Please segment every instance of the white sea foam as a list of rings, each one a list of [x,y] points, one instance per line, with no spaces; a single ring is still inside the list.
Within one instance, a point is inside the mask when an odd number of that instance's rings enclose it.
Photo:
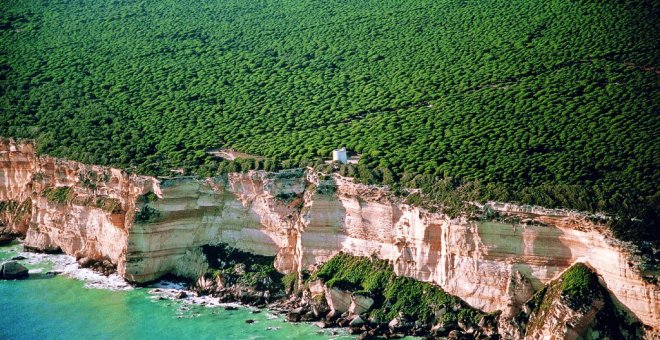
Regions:
[[[49,254],[20,251],[19,245],[18,247],[7,251],[24,257],[21,262],[33,266],[46,266],[46,268],[36,268],[30,269],[30,274],[53,274],[62,275],[85,282],[85,287],[93,289],[122,290],[130,290],[135,288],[117,274],[113,274],[107,277],[90,269],[80,267],[75,258],[71,256],[62,254]],[[216,307],[251,308],[237,303],[220,303],[218,298],[208,295],[199,296],[196,292],[187,290],[186,283],[169,280],[160,280],[150,284],[148,294],[152,295],[153,300],[165,299],[181,303],[179,317],[184,317],[184,312],[190,312],[189,306],[196,305],[212,308]],[[280,318],[272,313],[266,313],[266,318],[271,320]],[[176,298],[181,291],[187,296],[183,298]],[[200,316],[196,313],[186,317]]]
[[[208,295],[199,295],[195,292],[185,289],[187,287],[184,283],[165,280],[159,280],[148,287],[153,288],[147,292],[152,295],[154,299],[158,299],[163,298],[171,300],[175,300],[185,305],[202,305],[206,307],[228,307],[241,308],[246,306],[236,303],[220,303],[218,298]],[[181,292],[185,293],[186,297],[182,298],[175,297]]]
[[[159,280],[151,285],[150,287],[164,289],[180,290],[184,290],[186,286],[185,285],[184,283],[166,280]]]
[[[86,288],[116,290],[130,290],[134,288],[117,274],[113,274],[107,277],[90,269],[80,267],[74,257],[62,254],[48,254],[28,252],[20,252],[19,255],[26,258],[22,262],[32,265],[44,264],[50,262],[52,266],[51,272],[55,272],[65,276],[79,280],[84,281]],[[30,273],[39,273],[44,270],[39,268],[30,270]]]
[[[85,282],[85,288],[116,290],[130,290],[134,288],[116,273],[109,276],[105,276],[90,269],[86,268],[81,268],[73,256],[61,254],[47,254],[21,251],[17,254],[26,258],[20,261],[30,265],[51,264],[51,268],[46,271],[55,273]],[[160,280],[148,286],[152,288],[148,293],[154,296],[154,300],[162,297],[169,300],[175,300],[187,305],[202,305],[208,307],[222,307],[229,306],[238,308],[243,306],[236,303],[220,303],[218,298],[209,295],[199,296],[194,292],[186,289],[185,283],[168,280]],[[42,268],[35,268],[30,270],[31,274],[43,273],[46,270]],[[183,291],[187,296],[177,300],[176,295]]]

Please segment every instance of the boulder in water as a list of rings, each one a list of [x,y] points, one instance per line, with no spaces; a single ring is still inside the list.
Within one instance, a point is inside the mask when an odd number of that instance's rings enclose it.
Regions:
[[[360,327],[364,325],[365,323],[365,322],[359,315],[355,317],[349,324],[350,327]]]
[[[28,269],[16,261],[7,261],[0,264],[0,279],[10,280],[13,279],[24,279],[29,276]]]
[[[13,237],[6,235],[0,235],[0,246],[9,245],[14,239]]]

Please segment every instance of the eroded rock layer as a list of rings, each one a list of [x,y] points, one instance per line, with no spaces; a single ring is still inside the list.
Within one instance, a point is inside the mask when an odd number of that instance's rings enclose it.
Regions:
[[[111,260],[128,280],[139,282],[153,280],[173,270],[186,252],[203,245],[222,243],[257,254],[276,256],[276,268],[285,273],[310,269],[341,251],[355,255],[374,256],[392,261],[398,274],[436,283],[448,292],[485,311],[502,310],[505,317],[513,317],[533,293],[576,262],[586,262],[603,280],[614,300],[656,331],[660,328],[660,289],[658,285],[645,281],[624,247],[611,238],[604,228],[577,214],[556,210],[533,209],[504,204],[492,204],[490,209],[531,222],[524,224],[456,219],[407,205],[390,195],[387,189],[353,183],[350,179],[334,176],[324,176],[301,170],[284,171],[279,173],[251,172],[201,180],[190,178],[160,179],[126,174],[119,170],[36,156],[31,145],[3,141],[0,145],[0,200],[32,201],[25,245],[39,249],[59,249],[76,256]],[[66,198],[55,197],[48,188],[65,188],[72,190]],[[147,193],[154,193],[157,199],[143,199]],[[20,229],[3,220],[6,229]]]
[[[11,214],[2,214],[0,232],[11,233],[20,232],[25,234],[25,246],[42,251],[63,251],[79,258],[87,258],[97,260],[110,260],[114,265],[123,266],[128,240],[128,231],[132,224],[135,213],[135,204],[137,197],[146,192],[158,191],[157,182],[154,178],[127,174],[119,170],[49,157],[37,157],[31,144],[22,144],[3,139],[0,143],[0,200],[7,206],[12,206],[13,202],[29,202],[30,208],[18,222]],[[23,225],[21,221],[28,222]]]

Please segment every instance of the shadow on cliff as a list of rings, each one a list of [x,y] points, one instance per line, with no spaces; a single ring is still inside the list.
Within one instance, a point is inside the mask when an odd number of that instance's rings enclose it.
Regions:
[[[519,271],[522,276],[527,279],[535,291],[543,288],[546,283],[555,278],[562,272],[571,266],[574,261],[574,255],[569,245],[565,244],[561,239],[562,231],[556,228],[545,226],[523,226],[516,224],[510,224],[487,222],[480,225],[479,235],[483,243],[488,249],[488,254],[496,260],[503,258],[513,259],[512,269]],[[539,267],[543,267],[545,272],[539,274]]]
[[[627,307],[611,292],[602,276],[598,275],[598,280],[600,284],[607,293],[612,303],[612,308],[615,315],[612,316],[613,320],[610,321],[611,324],[617,325],[621,331],[626,333],[630,336],[628,338],[638,339],[645,338],[644,335],[647,330],[651,331],[651,327],[646,325],[640,321],[634,313]],[[589,266],[596,273],[595,269]]]

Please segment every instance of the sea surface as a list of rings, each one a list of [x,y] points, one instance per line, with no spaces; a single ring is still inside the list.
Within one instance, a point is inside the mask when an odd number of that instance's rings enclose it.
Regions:
[[[79,268],[72,257],[64,255],[48,255],[23,252],[20,243],[0,247],[0,262],[19,255],[27,258],[19,261],[30,269],[30,278],[26,280],[0,281],[0,339],[224,339],[354,339],[342,329],[320,329],[311,324],[285,322],[283,317],[265,309],[253,314],[254,308],[239,306],[238,310],[227,310],[213,298],[190,297],[185,299],[175,299],[171,297],[184,288],[175,282],[161,281],[150,287],[139,288],[130,286],[116,275],[105,277],[86,269]],[[47,274],[53,270],[63,272],[57,275]],[[245,320],[255,320],[250,325]]]

